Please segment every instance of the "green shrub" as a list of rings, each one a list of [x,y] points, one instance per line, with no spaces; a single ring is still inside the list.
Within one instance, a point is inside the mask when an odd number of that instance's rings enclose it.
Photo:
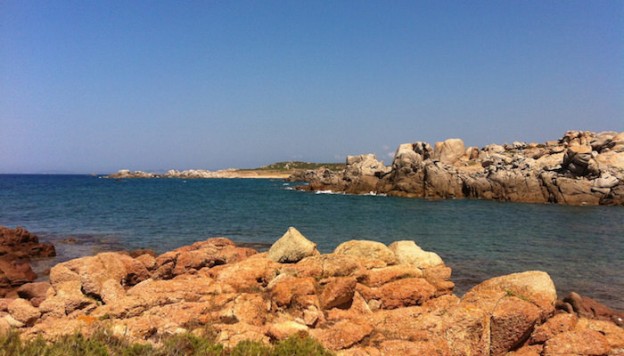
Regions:
[[[334,354],[324,349],[322,345],[307,335],[294,335],[274,345],[271,355],[274,356],[305,356],[309,355],[326,356],[332,355]]]
[[[226,356],[317,356],[333,355],[332,353],[324,349],[318,342],[306,335],[296,335],[270,346],[254,341],[242,341],[235,348],[227,349],[222,345],[216,343],[209,337],[199,337],[189,333],[169,336],[162,338],[162,347],[154,347],[148,344],[131,343],[124,339],[113,336],[106,330],[102,329],[96,331],[89,337],[77,334],[62,337],[54,342],[49,343],[41,338],[25,341],[20,340],[19,333],[12,331],[5,335],[0,337],[0,356],[143,356],[189,356],[193,355]]]

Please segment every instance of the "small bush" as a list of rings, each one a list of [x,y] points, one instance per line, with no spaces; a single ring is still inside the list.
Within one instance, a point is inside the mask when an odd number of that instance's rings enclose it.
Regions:
[[[209,337],[199,337],[189,333],[169,336],[162,338],[162,347],[154,347],[148,344],[131,343],[126,340],[113,336],[104,329],[95,331],[89,338],[79,334],[62,337],[54,342],[48,343],[40,337],[29,341],[22,341],[17,332],[12,331],[5,335],[0,337],[0,356],[135,356],[192,356],[196,355],[221,356],[322,356],[333,354],[322,347],[318,342],[306,335],[296,335],[271,346],[256,341],[243,341],[231,349],[227,349],[222,345],[216,343]]]
[[[310,355],[327,356],[334,354],[324,349],[322,345],[315,340],[306,335],[294,335],[274,345],[271,355],[274,356],[305,356]]]
[[[270,350],[271,351],[270,347],[265,345],[260,342],[252,341],[242,341],[235,347],[230,351],[230,356],[260,356],[271,355]]]

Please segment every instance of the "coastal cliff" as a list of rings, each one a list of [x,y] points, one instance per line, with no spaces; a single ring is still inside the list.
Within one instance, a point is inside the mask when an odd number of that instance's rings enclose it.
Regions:
[[[304,333],[339,355],[487,355],[503,355],[509,352],[520,355],[550,355],[569,354],[614,355],[624,352],[623,315],[575,294],[558,302],[555,286],[549,275],[540,271],[530,271],[492,278],[472,288],[462,297],[454,295],[450,269],[436,253],[422,250],[414,241],[398,241],[388,245],[373,241],[354,240],[342,243],[331,254],[320,254],[315,245],[295,229],[291,228],[264,253],[237,246],[227,238],[212,238],[156,256],[145,254],[135,257],[122,253],[108,252],[64,262],[51,268],[49,283],[15,299],[0,299],[0,334],[11,328],[18,330],[24,340],[40,337],[50,341],[79,332],[87,336],[102,330],[115,337],[156,345],[167,335],[212,333],[216,341],[230,347],[247,340],[269,343]]]
[[[435,199],[466,198],[536,203],[553,203],[573,205],[624,205],[624,132],[608,132],[568,131],[561,139],[540,144],[519,142],[502,145],[492,144],[482,148],[466,147],[461,139],[451,139],[431,145],[425,142],[419,142],[403,144],[398,147],[391,166],[385,166],[372,155],[348,156],[345,170],[338,172],[321,169],[305,171],[289,177],[290,181],[305,181],[309,184],[298,189],[306,190],[343,192],[352,194],[373,193],[394,196]]]

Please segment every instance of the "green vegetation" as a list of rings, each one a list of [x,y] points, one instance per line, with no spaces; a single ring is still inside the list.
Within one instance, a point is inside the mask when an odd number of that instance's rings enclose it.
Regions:
[[[515,297],[527,302],[531,302],[530,298],[524,295],[508,289],[505,290],[507,298],[508,297]]]
[[[227,349],[222,345],[216,343],[208,337],[200,337],[189,334],[173,335],[162,340],[162,346],[157,347],[147,344],[131,343],[123,339],[111,335],[104,329],[87,338],[80,334],[63,337],[52,343],[48,343],[40,338],[26,342],[21,341],[17,332],[12,332],[0,337],[0,356],[18,355],[22,356],[101,356],[111,355],[120,356],[176,356],[181,355],[248,356],[277,356],[332,355],[332,353],[326,350],[317,342],[306,335],[296,335],[270,346],[258,342],[246,341],[240,343],[232,349]]]
[[[252,170],[266,170],[277,171],[300,170],[310,170],[317,169],[323,167],[335,171],[341,170],[345,168],[345,163],[317,163],[294,161],[290,161],[286,162],[279,162],[258,168]]]

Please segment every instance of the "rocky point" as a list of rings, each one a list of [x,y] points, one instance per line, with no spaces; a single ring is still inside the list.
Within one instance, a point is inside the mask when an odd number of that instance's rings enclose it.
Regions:
[[[610,132],[568,131],[561,139],[544,143],[515,142],[503,145],[492,144],[482,148],[466,147],[461,139],[451,139],[431,145],[425,142],[414,142],[400,145],[395,154],[391,166],[385,166],[372,155],[349,156],[346,161],[347,167],[340,173],[324,169],[302,172],[290,177],[292,181],[304,181],[310,184],[299,188],[305,190],[329,190],[354,194],[373,193],[405,197],[416,197],[432,199],[465,198],[538,203],[553,203],[573,205],[624,205],[624,132]]]

